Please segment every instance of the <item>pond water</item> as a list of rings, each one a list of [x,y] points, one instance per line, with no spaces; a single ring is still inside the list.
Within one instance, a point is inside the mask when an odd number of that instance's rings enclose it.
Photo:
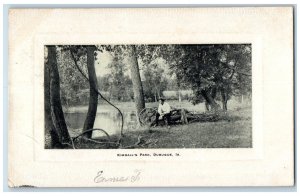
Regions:
[[[120,134],[121,121],[121,117],[119,113],[115,110],[109,108],[110,106],[101,105],[98,110],[97,113],[94,125],[94,128],[99,128],[103,129],[110,135],[116,134]],[[87,110],[87,106],[75,106],[77,107],[67,109],[69,110],[64,110],[65,117],[67,125],[70,129],[71,136],[78,135],[81,131],[83,127],[86,116]],[[134,102],[128,103],[122,103],[117,106],[123,111],[124,121],[124,132],[128,131],[132,131],[136,129],[137,125],[137,120],[136,115],[134,109]],[[184,108],[190,111],[195,112],[205,112],[205,103],[194,105],[187,101],[183,102],[173,101],[168,102],[172,107],[177,108]],[[230,111],[240,106],[242,104],[235,100],[228,100],[228,107]],[[103,136],[103,132],[95,131],[92,137],[98,137]],[[147,103],[145,107],[153,107],[157,106],[157,103]],[[222,103],[218,102],[220,105]]]
[[[103,112],[98,112],[95,119],[94,128],[100,128],[104,130],[110,135],[116,134],[120,134],[121,122],[121,116],[118,112],[110,111],[105,111]],[[82,129],[83,127],[86,116],[86,112],[65,112],[65,118],[67,126],[72,129]],[[124,120],[124,129],[122,130],[132,130],[136,128],[137,124],[137,119],[134,111],[130,112],[123,112]],[[101,136],[104,135],[100,132],[94,130],[93,137]]]

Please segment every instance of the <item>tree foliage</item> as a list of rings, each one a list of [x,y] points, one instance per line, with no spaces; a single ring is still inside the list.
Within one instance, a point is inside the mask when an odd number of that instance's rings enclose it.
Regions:
[[[160,56],[164,57],[169,64],[170,68],[176,75],[179,81],[188,84],[194,92],[195,96],[194,103],[200,103],[203,97],[211,105],[215,106],[214,100],[216,96],[214,92],[224,90],[228,95],[233,94],[237,95],[249,92],[251,88],[251,45],[247,44],[207,44],[203,45],[170,45],[162,46],[160,50]]]
[[[109,93],[109,99],[112,100],[112,99],[120,101],[129,101],[133,100],[133,97],[132,82],[128,75],[124,74],[128,71],[128,68],[123,61],[119,56],[114,56],[116,57],[113,57],[112,61],[108,66],[108,67],[111,72],[101,77],[99,77],[99,83],[100,89],[101,91],[105,91]]]
[[[59,70],[61,77],[61,94],[62,104],[67,107],[82,104],[87,104],[88,100],[89,92],[88,94],[89,85],[86,80],[78,70],[75,65],[74,60],[71,55],[71,51],[63,48],[59,48],[57,57]],[[81,56],[76,58],[77,62],[87,76],[87,63],[86,54],[82,54]]]
[[[159,66],[158,64],[154,63],[152,63],[144,68],[143,70],[144,76],[144,80],[143,82],[145,97],[148,101],[154,101],[156,102],[162,94],[162,93],[167,87],[167,82],[168,84],[166,77],[162,74],[164,74],[164,69],[160,67]]]

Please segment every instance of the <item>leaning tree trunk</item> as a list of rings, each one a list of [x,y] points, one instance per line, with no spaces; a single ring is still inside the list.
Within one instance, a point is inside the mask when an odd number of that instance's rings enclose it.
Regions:
[[[50,79],[51,81],[50,72],[50,67],[48,62],[46,61],[45,60],[44,69],[44,109],[45,133],[45,139],[50,139],[50,146],[47,145],[48,141],[45,140],[45,148],[62,148],[62,145],[59,139],[59,136],[55,128],[52,120],[51,111],[50,91]]]
[[[138,119],[138,117],[139,113],[145,108],[145,104],[144,97],[143,89],[140,75],[138,62],[136,53],[136,49],[134,45],[130,47],[130,54],[129,61],[131,69],[131,76],[133,87],[134,97],[136,109],[136,114]],[[139,123],[139,120],[138,121]]]
[[[88,74],[90,90],[89,105],[87,114],[83,129],[83,131],[85,131],[94,127],[94,124],[96,116],[98,103],[98,94],[96,90],[97,88],[98,90],[98,85],[95,69],[94,61],[94,57],[95,47],[93,46],[87,46],[87,62]],[[91,138],[92,136],[92,132],[88,132],[88,133],[84,135],[88,138]]]
[[[201,93],[205,100],[207,104],[209,104],[211,106],[211,110],[213,111],[217,111],[221,108],[220,107],[217,102],[216,103],[214,99],[213,99],[211,94],[206,90],[201,90]]]
[[[70,135],[69,135],[62,108],[60,96],[60,83],[56,54],[56,46],[47,46],[48,50],[48,65],[50,68],[50,97],[51,113],[53,124],[56,130],[60,143],[64,144],[65,143],[69,143],[70,141]]]

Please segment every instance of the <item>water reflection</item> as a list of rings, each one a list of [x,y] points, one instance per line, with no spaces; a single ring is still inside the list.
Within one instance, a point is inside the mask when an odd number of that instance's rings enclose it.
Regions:
[[[110,135],[116,134],[120,134],[121,121],[121,117],[119,113],[117,112],[110,111],[107,111],[103,112],[98,112],[95,119],[94,128],[99,128],[103,129]],[[65,115],[66,122],[68,127],[72,129],[82,129],[83,127],[86,116],[86,113],[78,112],[66,112]],[[135,129],[137,124],[136,121],[136,116],[134,111],[130,112],[123,112],[124,120],[124,130],[131,130]],[[95,133],[94,131],[93,137],[101,136],[104,135],[100,132],[96,131]]]

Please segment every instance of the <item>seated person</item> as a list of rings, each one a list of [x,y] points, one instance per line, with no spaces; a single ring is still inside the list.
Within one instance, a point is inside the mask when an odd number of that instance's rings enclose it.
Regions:
[[[154,126],[157,126],[158,124],[158,120],[160,119],[164,119],[164,120],[167,124],[169,128],[169,126],[171,113],[169,112],[171,112],[171,108],[169,104],[165,102],[165,98],[161,97],[160,97],[159,101],[158,112],[156,114],[156,121]]]

